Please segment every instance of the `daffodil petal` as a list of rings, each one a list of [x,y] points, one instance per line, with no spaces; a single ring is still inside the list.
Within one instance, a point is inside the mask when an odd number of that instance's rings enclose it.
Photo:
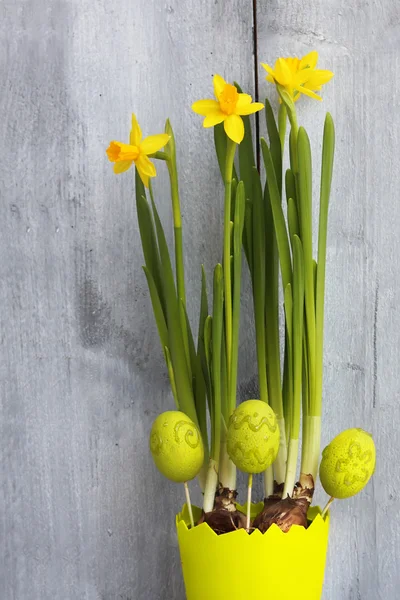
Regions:
[[[124,161],[120,161],[115,163],[114,166],[114,173],[118,174],[126,171],[130,168],[133,162],[134,161],[128,160]]]
[[[130,135],[130,144],[135,146],[139,146],[141,142],[142,138],[142,133],[136,117],[135,114],[132,114],[132,123]]]
[[[223,90],[227,82],[219,75],[215,74],[213,78],[213,83],[215,96],[218,101],[219,97]]]
[[[276,62],[274,72],[275,70],[275,78],[282,86],[286,86],[290,84],[292,80],[292,75],[291,71],[284,58],[278,58]]]
[[[273,82],[274,80],[274,71],[269,65],[265,63],[261,63],[261,65],[267,72],[272,79]],[[267,80],[270,80],[268,77]]]
[[[147,136],[143,141],[140,146],[140,151],[147,155],[152,154],[156,152],[165,146],[168,142],[171,137],[167,134],[156,134],[158,135]]]
[[[203,123],[203,127],[207,128],[209,127],[213,127],[218,124],[225,120],[227,115],[225,114],[221,111],[217,111],[214,113],[209,113],[204,119]]]
[[[252,100],[252,99],[251,95],[243,93],[239,93],[238,96],[237,103],[236,101],[236,106],[237,108],[251,104]]]
[[[200,100],[191,105],[194,112],[203,116],[207,116],[208,114],[216,112],[220,108],[219,103],[215,100]]]
[[[237,115],[249,115],[259,111],[263,109],[264,105],[263,104],[259,102],[255,102],[246,106],[238,107],[236,107],[236,111],[235,111]]]
[[[243,121],[239,115],[233,114],[227,117],[224,122],[224,129],[228,137],[232,140],[238,144],[240,144],[243,139],[244,135],[244,126]]]
[[[304,69],[299,71],[294,75],[293,80],[293,86],[296,87],[305,84],[312,76],[313,72],[310,68],[306,68]]]
[[[308,67],[314,70],[316,66],[318,61],[318,52],[316,51],[312,51],[306,55],[301,59],[299,67],[301,69],[307,68]]]
[[[141,153],[135,162],[136,168],[137,166],[138,171],[148,176],[149,177],[155,177],[156,175],[156,170],[155,166],[145,154]]]
[[[140,154],[138,158],[135,162],[136,167],[139,175],[145,187],[149,187],[149,177],[156,177],[156,169],[154,165],[145,154]]]
[[[333,72],[326,70],[315,70],[310,76],[305,83],[307,84],[308,89],[316,89],[321,86],[325,84],[331,80],[333,76]]]
[[[149,186],[149,176],[138,168],[137,171],[139,175],[141,180],[146,188],[150,187]]]
[[[322,97],[316,94],[312,91],[302,86],[298,86],[300,87],[297,87],[297,91],[306,95],[312,98],[317,100],[322,101]]]
[[[293,74],[297,73],[298,69],[299,71],[300,60],[296,57],[288,57],[290,58],[286,58],[285,60],[289,68],[292,73]]]

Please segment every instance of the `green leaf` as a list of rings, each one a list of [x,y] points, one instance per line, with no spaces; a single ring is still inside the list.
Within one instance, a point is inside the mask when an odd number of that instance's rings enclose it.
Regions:
[[[201,293],[200,314],[199,318],[198,341],[197,351],[198,355],[203,348],[204,350],[204,330],[205,322],[207,318],[208,314],[208,301],[207,290],[206,277],[205,272],[204,265],[202,265],[201,270]]]
[[[201,297],[198,334],[197,351],[196,386],[195,400],[196,404],[196,410],[203,439],[205,445],[208,449],[207,419],[206,415],[207,397],[209,401],[211,392],[209,385],[210,384],[207,370],[204,341],[204,330],[205,324],[208,314],[208,305],[206,281],[204,266],[202,266],[201,291]]]
[[[283,408],[281,378],[280,351],[279,312],[279,259],[271,203],[269,194],[268,185],[266,184],[264,190],[265,222],[265,239],[266,247],[265,256],[266,267],[265,300],[266,354],[269,402],[280,420],[283,416]]]
[[[287,168],[285,176],[285,182],[286,198],[288,202],[290,197],[291,198],[295,201],[296,201],[296,187],[295,176],[292,170]]]
[[[281,103],[279,108],[278,117],[278,126],[281,146],[282,150],[282,155],[283,153],[284,146],[286,134],[287,120],[287,111],[286,106],[282,103]]]
[[[172,362],[169,350],[167,346],[165,346],[164,349],[164,354],[167,366],[170,382],[171,388],[177,409],[178,410],[180,410],[180,407],[178,398],[177,394],[175,378]]]
[[[289,347],[291,353],[292,351],[292,343],[293,339],[292,328],[293,301],[292,288],[291,284],[288,284],[284,291],[284,308],[286,323],[286,328],[288,335]]]
[[[293,304],[292,288],[289,283],[284,290],[284,304],[286,340],[285,351],[285,356],[286,360],[284,376],[285,384],[285,422],[292,423],[293,411],[293,337],[292,326]],[[290,439],[290,431],[287,434],[287,439]]]
[[[317,276],[318,266],[316,261],[314,259],[313,261],[313,275],[314,293],[315,305],[315,310],[317,310]]]
[[[181,323],[184,323],[185,330],[184,333],[184,340],[186,339],[185,346],[187,343],[187,355],[191,369],[192,379],[194,379],[196,375],[197,365],[197,355],[194,342],[193,336],[190,325],[189,319],[187,313],[186,308],[182,300],[180,300]]]
[[[162,273],[161,268],[159,252],[155,233],[153,220],[149,205],[146,198],[143,185],[136,171],[136,201],[138,221],[141,240],[144,258],[147,269],[151,274],[154,281],[163,311],[165,311],[165,303],[163,293]],[[143,194],[141,193],[143,189]]]
[[[229,387],[231,396],[229,404],[232,412],[236,405],[238,359],[239,343],[240,302],[241,288],[242,243],[245,211],[245,191],[243,182],[240,181],[237,188],[236,207],[234,221],[233,258],[233,292],[232,296],[233,300],[232,323],[232,352],[231,379]]]
[[[298,236],[294,234],[293,243],[293,288],[292,343],[293,365],[293,402],[292,421],[291,436],[297,440],[299,436],[301,407],[302,379],[302,352],[303,330],[304,308],[304,263],[302,245]]]
[[[245,218],[243,238],[243,244],[246,257],[251,275],[253,271],[253,237],[252,230],[253,226],[252,213],[252,202],[248,199],[246,199],[245,210]]]
[[[256,349],[258,368],[260,395],[262,401],[268,402],[268,387],[266,365],[265,313],[265,305],[266,291],[265,287],[266,273],[266,265],[265,246],[266,238],[264,205],[260,178],[257,170],[254,168],[254,193],[252,213],[253,228],[252,233],[253,244],[252,271],[253,297],[256,340]]]
[[[270,149],[275,172],[277,180],[278,188],[281,195],[282,191],[282,149],[280,136],[273,112],[270,102],[266,98],[265,103],[265,111],[267,128],[270,144]]]
[[[161,222],[154,202],[152,200],[152,205],[163,272],[164,292],[166,305],[167,323],[169,338],[168,346],[171,356],[175,376],[177,393],[181,410],[187,414],[197,424],[197,418],[193,393],[191,377],[185,351],[183,335],[181,327],[180,313],[174,278],[169,252]]]
[[[292,275],[290,249],[285,220],[282,208],[280,195],[274,168],[271,154],[265,139],[261,138],[261,144],[267,178],[267,182],[273,217],[282,275],[283,286],[285,290],[292,279]]]
[[[300,233],[299,226],[297,210],[295,202],[292,198],[289,198],[288,203],[288,224],[291,243],[293,249],[293,237],[296,235],[300,237]]]
[[[212,334],[212,316],[208,315],[205,322],[204,329],[204,345],[206,362],[205,363],[205,371],[203,367],[203,372],[205,377],[206,385],[208,385],[208,393],[210,408],[210,416],[213,411],[213,396],[212,373],[212,362],[211,358],[212,354],[211,346]]]
[[[145,265],[143,268],[147,281],[154,314],[162,348],[166,347],[168,343],[168,331],[166,322],[163,310],[156,286],[153,278],[149,270]]]
[[[285,341],[284,358],[284,362],[282,388],[282,395],[284,415],[285,425],[285,435],[287,442],[289,442],[290,436],[291,419],[292,401],[292,394],[291,390],[292,386],[292,382],[290,379],[289,367],[288,354],[288,348],[287,333],[285,330]]]
[[[298,179],[301,242],[303,247],[304,261],[305,297],[305,306],[307,330],[308,363],[311,395],[312,404],[314,400],[315,382],[315,311],[313,269],[312,242],[312,175],[311,152],[310,144],[308,136],[304,128],[300,127],[298,134],[297,146],[298,152],[298,164],[299,168]]]
[[[316,280],[316,355],[317,359],[316,372],[316,400],[321,411],[322,385],[323,355],[324,306],[325,286],[326,253],[329,203],[332,179],[335,142],[335,133],[333,119],[328,112],[325,121],[323,142],[320,198],[319,232],[318,241],[318,264]]]

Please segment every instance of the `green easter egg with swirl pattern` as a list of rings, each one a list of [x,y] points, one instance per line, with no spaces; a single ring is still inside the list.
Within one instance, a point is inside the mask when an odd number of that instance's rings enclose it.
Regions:
[[[242,471],[253,474],[262,472],[274,462],[278,454],[280,435],[279,428],[275,413],[267,403],[259,400],[249,400],[240,404],[231,415],[229,422],[227,434],[227,451],[233,463]]]
[[[344,499],[356,495],[365,487],[375,470],[376,456],[376,450],[372,435],[359,428],[352,428],[344,431],[333,439],[323,452],[319,472],[321,483],[324,489],[329,496],[339,499]]]
[[[179,411],[168,411],[159,415],[155,420],[152,426],[150,436],[150,450],[156,466],[163,475],[174,482],[181,483],[191,480],[199,473],[204,461],[204,448],[202,438],[199,430],[195,423],[184,413]]]

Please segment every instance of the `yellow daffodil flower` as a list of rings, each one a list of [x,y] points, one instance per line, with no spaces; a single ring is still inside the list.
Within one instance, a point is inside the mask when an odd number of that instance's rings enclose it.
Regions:
[[[149,160],[148,156],[153,154],[158,151],[166,145],[171,137],[167,134],[160,134],[149,136],[142,140],[142,133],[140,127],[134,114],[132,114],[132,128],[130,134],[129,144],[115,141],[111,142],[106,152],[110,161],[114,163],[114,173],[121,173],[129,169],[134,162],[144,186],[148,187],[149,183],[149,177],[156,177],[156,169],[153,163]]]
[[[263,104],[258,102],[252,103],[252,99],[250,95],[243,93],[239,93],[236,87],[228,83],[220,75],[215,75],[213,79],[214,89],[216,100],[199,100],[192,105],[192,111],[205,117],[203,124],[204,127],[212,127],[223,122],[225,131],[228,137],[236,143],[240,143],[243,139],[244,135],[244,125],[241,116],[252,114],[264,108]]]
[[[267,71],[268,75],[266,79],[270,82],[279,84],[286,89],[295,102],[302,94],[318,100],[322,100],[321,96],[314,92],[321,90],[322,86],[330,80],[333,76],[332,71],[316,69],[318,58],[318,52],[312,51],[301,59],[295,57],[285,58],[278,58],[273,69],[267,64],[262,63],[263,68]]]

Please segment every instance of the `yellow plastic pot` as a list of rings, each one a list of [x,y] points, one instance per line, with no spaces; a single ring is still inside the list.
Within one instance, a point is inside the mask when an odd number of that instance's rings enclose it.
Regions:
[[[257,530],[250,535],[243,529],[218,536],[205,522],[193,529],[188,528],[189,520],[186,504],[176,518],[177,532],[187,600],[291,600],[321,600],[329,531],[329,514],[322,518],[319,507],[311,508],[308,515],[311,523],[307,530],[299,526],[293,526],[288,533],[283,533],[275,524],[264,534]],[[263,509],[262,503],[251,507],[254,516]],[[198,520],[201,511],[194,506],[194,517]]]

